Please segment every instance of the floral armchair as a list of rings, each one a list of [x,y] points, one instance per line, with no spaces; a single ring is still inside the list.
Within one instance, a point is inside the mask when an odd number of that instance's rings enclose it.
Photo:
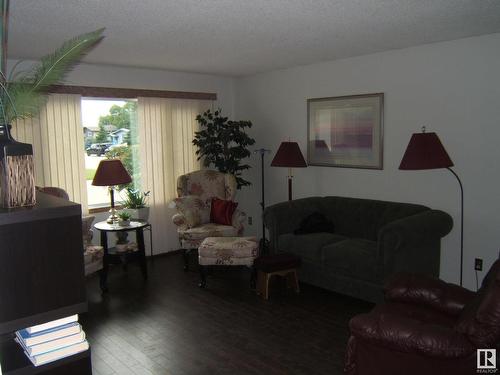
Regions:
[[[92,228],[92,224],[95,218],[94,216],[82,216],[82,234],[84,258],[84,269],[85,276],[87,276],[101,270],[103,267],[103,256],[104,254],[103,247],[92,244],[93,233]],[[69,197],[67,193],[64,189],[57,187],[35,187],[39,191],[62,199],[69,200]]]
[[[172,219],[177,228],[181,247],[184,251],[185,271],[188,267],[188,255],[191,249],[197,249],[203,240],[208,237],[230,237],[243,235],[244,226],[243,226],[246,216],[242,211],[236,209],[233,214],[231,225],[223,225],[210,222],[210,211],[212,198],[217,198],[225,200],[234,200],[237,184],[234,176],[213,170],[200,170],[180,176],[177,181],[177,192],[178,198],[174,199],[175,206],[178,211]]]
[[[85,276],[87,276],[101,270],[103,267],[103,259],[104,251],[102,246],[94,245],[92,243],[93,233],[92,228],[92,224],[95,218],[94,216],[83,216],[82,219],[82,232],[83,238],[84,256],[84,260]]]

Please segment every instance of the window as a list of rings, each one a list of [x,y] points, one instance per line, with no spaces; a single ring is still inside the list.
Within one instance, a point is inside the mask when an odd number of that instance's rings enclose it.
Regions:
[[[119,158],[132,177],[132,187],[137,188],[140,182],[137,116],[137,100],[123,99],[106,99],[82,98],[81,104],[85,154],[85,175],[89,208],[108,206],[109,202],[108,187],[93,186],[92,182],[95,172],[100,161],[107,158]],[[115,196],[118,203],[121,199],[120,192]],[[127,186],[120,186],[120,191]]]

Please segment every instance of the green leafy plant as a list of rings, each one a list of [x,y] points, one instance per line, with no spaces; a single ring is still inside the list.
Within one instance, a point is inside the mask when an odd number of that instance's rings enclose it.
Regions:
[[[118,188],[120,191],[133,186],[134,182],[139,180],[139,176],[138,155],[139,152],[137,144],[132,146],[117,146],[112,148],[106,152],[105,157],[108,159],[119,159],[122,163],[125,168],[132,178],[132,182],[128,184],[123,185],[119,185]]]
[[[104,28],[78,36],[65,42],[61,47],[51,54],[41,58],[41,61],[28,71],[17,71],[18,64],[15,65],[7,79],[2,71],[1,73],[0,86],[0,124],[11,124],[14,120],[33,117],[37,115],[47,99],[47,94],[50,86],[60,83],[68,72],[94,47],[103,39],[103,34]]]
[[[244,128],[251,128],[252,124],[250,121],[232,121],[227,118],[222,116],[220,108],[213,113],[209,110],[195,117],[200,126],[201,130],[196,132],[193,144],[199,149],[195,152],[198,156],[198,160],[202,159],[203,165],[206,167],[212,165],[220,172],[233,174],[236,177],[238,190],[243,186],[252,185],[249,181],[244,180],[241,176],[243,171],[251,167],[247,164],[243,164],[242,160],[250,156],[251,154],[247,147],[254,144],[255,140],[247,135]]]
[[[121,211],[116,215],[123,221],[129,221],[131,217],[130,213],[129,213],[125,211]]]
[[[125,199],[122,205],[126,208],[133,209],[138,209],[146,207],[150,192],[151,191],[145,192],[140,192],[139,190],[135,190],[131,188],[127,188],[125,192]]]

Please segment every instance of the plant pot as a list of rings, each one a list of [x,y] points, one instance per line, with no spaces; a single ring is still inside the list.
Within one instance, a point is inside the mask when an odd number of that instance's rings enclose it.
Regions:
[[[130,220],[120,220],[119,222],[118,220],[118,225],[121,226],[126,227],[130,225]]]
[[[32,145],[18,142],[13,139],[10,133],[11,125],[0,124],[0,207],[9,208],[27,206],[31,206],[36,203],[34,169],[33,150]]]
[[[127,210],[130,214],[132,219],[138,219],[147,221],[149,217],[149,207],[142,207],[144,208],[134,209],[127,209]]]

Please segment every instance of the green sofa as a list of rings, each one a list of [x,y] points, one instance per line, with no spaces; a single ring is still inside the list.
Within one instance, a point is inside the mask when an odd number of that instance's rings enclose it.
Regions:
[[[264,213],[264,222],[269,231],[271,253],[289,252],[297,255],[303,260],[299,275],[301,281],[337,292],[373,302],[379,302],[383,300],[382,290],[385,279],[396,272],[412,272],[438,277],[440,266],[440,239],[449,233],[453,226],[453,220],[447,213],[420,205],[385,201],[330,196],[328,197],[312,197],[276,204],[267,208]],[[334,233],[293,234],[300,226],[303,219],[316,212],[321,213],[334,224]]]

